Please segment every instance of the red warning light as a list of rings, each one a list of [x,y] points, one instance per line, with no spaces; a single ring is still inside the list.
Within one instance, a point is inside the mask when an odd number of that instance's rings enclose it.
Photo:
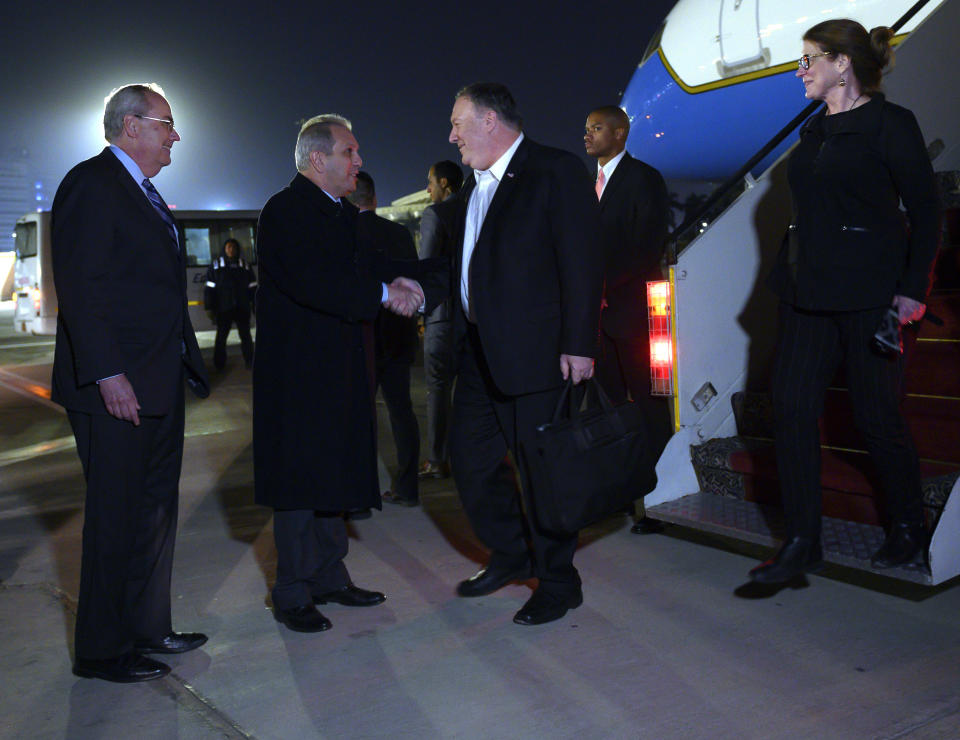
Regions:
[[[673,396],[673,371],[674,357],[673,353],[671,285],[669,281],[652,281],[647,283],[647,297],[650,361],[651,385],[651,394],[658,396]]]

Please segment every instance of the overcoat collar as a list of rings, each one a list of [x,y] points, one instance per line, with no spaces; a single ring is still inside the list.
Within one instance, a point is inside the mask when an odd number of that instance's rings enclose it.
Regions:
[[[344,197],[340,197],[340,206],[320,188],[302,174],[298,172],[291,182],[289,187],[310,203],[312,207],[316,208],[325,215],[335,217],[341,214],[341,207],[344,214],[349,217],[355,217],[358,209]]]

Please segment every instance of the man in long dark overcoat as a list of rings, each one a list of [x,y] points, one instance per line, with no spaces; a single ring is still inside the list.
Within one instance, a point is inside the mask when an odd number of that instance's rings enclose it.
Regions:
[[[338,116],[318,116],[304,123],[295,148],[298,173],[288,187],[271,197],[261,211],[257,239],[261,280],[257,295],[258,335],[253,381],[254,401],[253,426],[256,503],[274,508],[274,532],[278,555],[277,577],[272,596],[276,618],[294,630],[312,632],[328,629],[331,625],[314,604],[332,602],[350,606],[371,606],[383,602],[385,595],[354,586],[343,562],[349,544],[343,512],[381,506],[377,478],[375,419],[373,397],[373,322],[383,304],[410,315],[423,303],[423,292],[411,282],[385,284],[387,265],[373,264],[374,256],[357,249],[356,208],[343,197],[354,190],[361,161],[349,121]]]

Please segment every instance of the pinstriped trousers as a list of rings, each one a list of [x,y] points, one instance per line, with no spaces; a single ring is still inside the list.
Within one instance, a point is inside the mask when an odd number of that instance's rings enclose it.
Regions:
[[[823,412],[825,394],[840,362],[844,363],[855,424],[876,467],[886,499],[888,518],[893,522],[921,522],[922,502],[919,463],[913,440],[900,412],[901,391],[904,362],[902,356],[881,355],[872,348],[872,337],[887,307],[841,312],[805,311],[783,302],[779,306],[779,335],[773,375],[773,401],[775,417],[775,446],[787,537],[819,538],[821,525],[820,443],[818,421]]]

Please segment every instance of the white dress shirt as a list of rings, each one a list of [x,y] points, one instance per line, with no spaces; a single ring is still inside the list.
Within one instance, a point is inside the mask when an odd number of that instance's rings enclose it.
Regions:
[[[461,298],[464,311],[470,320],[474,319],[469,302],[469,271],[471,259],[486,215],[500,181],[503,177],[511,160],[524,137],[522,131],[507,151],[487,170],[474,170],[476,185],[471,193],[468,204],[464,236],[460,285]]]
[[[626,150],[624,149],[618,154],[601,167],[598,165],[597,179],[599,179],[599,174],[602,169],[604,176],[604,183],[599,195],[602,197],[602,195],[609,183],[610,179],[619,163],[624,157]]]

